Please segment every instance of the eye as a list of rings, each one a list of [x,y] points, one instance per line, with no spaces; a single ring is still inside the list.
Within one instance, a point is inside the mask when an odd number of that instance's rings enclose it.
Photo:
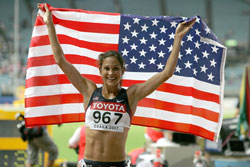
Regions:
[[[112,70],[117,71],[121,69],[118,67],[114,67],[114,69]]]
[[[109,67],[104,67],[105,72],[106,71],[109,71]]]

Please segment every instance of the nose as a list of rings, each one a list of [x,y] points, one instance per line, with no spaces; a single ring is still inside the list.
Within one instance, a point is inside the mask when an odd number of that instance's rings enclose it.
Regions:
[[[111,69],[111,70],[108,71],[108,74],[111,75],[115,72]]]

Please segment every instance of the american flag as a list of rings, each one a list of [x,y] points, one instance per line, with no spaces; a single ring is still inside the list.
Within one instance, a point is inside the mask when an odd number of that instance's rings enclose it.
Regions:
[[[172,49],[175,32],[178,23],[189,20],[189,18],[181,17],[165,17],[167,16],[156,17],[128,15],[124,15],[116,13],[95,12],[77,9],[69,9],[55,8],[48,6],[52,12],[58,38],[66,57],[80,72],[84,76],[92,80],[100,86],[102,82],[97,65],[97,58],[100,53],[110,50],[117,50],[122,54],[126,64],[126,71],[123,77],[122,86],[126,88],[137,83],[143,82],[155,74],[163,70],[165,64]],[[147,126],[193,134],[199,136],[212,140],[217,140],[222,122],[222,106],[224,86],[224,68],[226,52],[226,48],[222,45],[208,26],[203,22],[199,16],[196,16],[196,22],[192,28],[182,40],[178,63],[174,75],[149,96],[139,102],[132,124],[137,125]],[[46,27],[41,19],[38,15],[34,27],[28,57],[25,97],[25,118],[27,126],[50,124],[58,124],[70,122],[77,122],[84,121],[84,115],[83,98],[79,93],[72,85],[54,61]]]

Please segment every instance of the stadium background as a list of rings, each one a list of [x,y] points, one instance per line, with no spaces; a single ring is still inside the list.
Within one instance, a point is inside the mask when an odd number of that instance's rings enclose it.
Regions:
[[[28,50],[34,22],[37,12],[37,3],[48,3],[53,6],[59,8],[77,8],[95,11],[116,12],[127,14],[141,15],[146,16],[148,15],[155,16],[161,15],[190,17],[198,14],[209,26],[221,41],[221,43],[228,47],[225,70],[225,97],[238,99],[242,75],[244,68],[250,61],[249,55],[250,45],[250,1],[246,0],[157,0],[1,0],[0,11],[0,100],[1,106],[6,106],[11,108],[13,101],[20,100],[20,107],[22,107],[22,100],[23,96],[17,91],[17,87],[25,85],[25,78]],[[73,132],[71,131],[81,124],[72,124],[70,125],[62,125],[61,127],[53,126],[54,132],[54,140],[65,145],[64,149],[60,148],[60,158],[65,158],[70,154],[76,154],[71,150],[67,149],[67,139]],[[134,130],[132,127],[128,141],[127,151],[143,144],[143,132],[144,128],[136,126]],[[132,136],[136,134],[141,140],[133,140]],[[76,156],[68,157],[72,161]],[[14,7],[18,1],[18,7]],[[62,136],[66,133],[68,136]]]

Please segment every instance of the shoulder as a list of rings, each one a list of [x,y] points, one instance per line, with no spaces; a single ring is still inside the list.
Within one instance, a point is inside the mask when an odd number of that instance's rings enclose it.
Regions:
[[[93,90],[92,91],[92,92],[90,96],[93,98],[95,96],[101,96],[102,92],[102,87],[97,87]]]
[[[137,84],[133,85],[128,88],[127,89],[126,91],[128,98],[131,98],[135,96],[137,88]]]
[[[88,95],[86,96],[91,96],[93,93],[97,88],[97,86],[93,81],[89,80],[88,81],[87,88],[84,93],[84,96]]]
[[[130,108],[133,113],[133,111],[135,112],[138,101],[138,98],[136,94],[138,93],[136,93],[137,89],[137,85],[133,85],[129,87],[126,91],[129,104]]]
[[[90,103],[91,99],[93,96],[93,95],[97,89],[98,89],[96,85],[95,85],[88,90],[88,91],[89,92],[83,95],[84,99],[84,106],[85,108],[88,107],[89,103]]]

